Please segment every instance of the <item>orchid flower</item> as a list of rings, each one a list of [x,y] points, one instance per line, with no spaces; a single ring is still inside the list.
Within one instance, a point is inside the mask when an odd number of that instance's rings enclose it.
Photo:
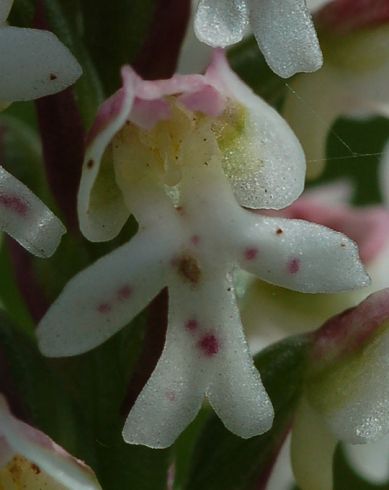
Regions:
[[[17,490],[21,488],[56,490],[97,490],[101,488],[92,470],[85,464],[70,455],[42,432],[14,417],[10,411],[4,396],[0,394],[0,487],[9,490]]]
[[[26,250],[39,257],[49,257],[54,253],[58,246],[62,236],[66,231],[60,220],[23,184],[0,166],[0,230],[4,231],[21,244]]]
[[[272,424],[273,410],[247,348],[241,324],[234,288],[234,274],[240,267],[274,284],[305,292],[330,292],[364,286],[370,282],[359,260],[356,244],[343,235],[318,225],[305,222],[257,215],[241,207],[281,208],[293,202],[302,191],[305,167],[300,145],[282,118],[244,85],[230,69],[222,52],[217,51],[205,75],[175,76],[168,80],[143,81],[128,67],[123,68],[123,87],[102,106],[90,134],[79,194],[78,208],[81,228],[85,236],[94,241],[108,240],[117,235],[132,212],[139,224],[139,230],[132,240],[97,262],[71,280],[38,326],[39,346],[46,356],[66,356],[79,354],[98,346],[129,322],[166,286],[169,292],[169,317],[165,347],[157,366],[129,414],[123,433],[126,442],[154,447],[168,447],[196,415],[205,395],[228,429],[244,438],[265,432]]]
[[[307,296],[298,292],[288,290],[257,280],[251,276],[241,275],[237,283],[242,285],[241,314],[244,326],[248,334],[249,342],[252,352],[257,352],[272,343],[291,335],[314,330],[330,317],[362,301],[367,294],[388,287],[389,263],[389,211],[381,206],[352,207],[348,202],[351,196],[352,188],[345,181],[321,186],[306,192],[288,208],[275,212],[266,211],[266,215],[295,219],[301,219],[322,225],[342,233],[355,241],[358,245],[361,259],[373,281],[367,289],[354,290],[340,294],[319,294]]]
[[[70,52],[53,33],[42,30],[8,26],[6,22],[14,0],[0,0],[0,64],[1,68],[0,87],[0,104],[3,108],[11,102],[35,99],[61,91],[75,82],[80,76],[82,72],[81,67]]]
[[[376,115],[389,116],[389,91],[387,82],[389,75],[389,51],[387,42],[389,31],[389,9],[387,0],[334,0],[318,11],[315,18],[325,62],[321,70],[311,75],[299,75],[290,82],[290,87],[282,113],[302,143],[307,158],[308,166],[307,175],[312,178],[318,176],[324,167],[325,161],[326,138],[331,127],[339,116],[366,117]]]
[[[310,14],[305,0],[200,0],[195,20],[195,31],[198,39],[214,47],[225,47],[238,42],[242,39],[247,26],[250,25],[259,46],[272,70],[282,77],[287,78],[298,72],[312,72],[319,69],[322,64],[322,55]]]
[[[294,420],[291,450],[294,473],[299,487],[303,490],[332,490],[332,459],[336,444],[339,440],[351,444],[369,444],[381,440],[389,431],[389,393],[387,380],[389,339],[388,335],[389,305],[389,288],[373,294],[359,305],[327,321],[315,335],[304,395]]]

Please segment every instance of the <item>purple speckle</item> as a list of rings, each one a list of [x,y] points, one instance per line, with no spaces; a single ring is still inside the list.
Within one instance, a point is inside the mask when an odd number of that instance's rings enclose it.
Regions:
[[[200,239],[199,235],[193,235],[190,240],[192,244],[196,246],[199,245],[200,241]]]
[[[174,402],[176,399],[176,393],[174,391],[170,390],[166,391],[165,395],[168,400],[172,402]]]
[[[25,216],[28,210],[28,206],[26,202],[19,197],[17,196],[12,195],[0,194],[0,205],[22,216]]]
[[[197,345],[200,350],[208,357],[211,357],[215,355],[219,352],[219,344],[218,340],[214,334],[208,334],[204,336],[198,341]]]
[[[197,320],[193,319],[191,319],[186,322],[185,327],[187,330],[192,332],[198,329],[198,324]]]
[[[129,299],[132,293],[132,288],[128,285],[124,285],[124,286],[120,288],[117,292],[117,298],[120,300],[125,300]]]
[[[108,303],[102,303],[98,305],[97,310],[98,312],[102,314],[106,314],[112,311],[112,306]]]
[[[288,263],[288,270],[290,274],[296,274],[300,269],[300,259],[296,258],[292,258]]]
[[[246,248],[244,255],[246,260],[253,260],[257,257],[258,253],[258,249],[256,248]]]

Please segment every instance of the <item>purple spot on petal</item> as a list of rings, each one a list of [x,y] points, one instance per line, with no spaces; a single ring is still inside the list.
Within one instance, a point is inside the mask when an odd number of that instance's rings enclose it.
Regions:
[[[98,312],[102,314],[106,314],[112,311],[112,306],[108,303],[100,303],[97,308]]]
[[[20,216],[24,216],[26,215],[28,210],[28,206],[26,202],[18,196],[12,195],[0,194],[0,206],[2,206],[20,215]]]
[[[256,248],[247,248],[244,253],[245,259],[248,260],[253,260],[257,257],[258,253],[258,249]]]
[[[172,402],[176,400],[176,393],[174,391],[170,390],[169,390],[165,392],[165,395],[168,400]]]
[[[129,299],[132,293],[132,288],[128,285],[124,285],[124,286],[120,288],[117,292],[117,298],[120,300],[125,300]]]
[[[288,263],[288,270],[290,274],[294,274],[298,272],[300,269],[300,259],[296,258],[292,258]]]
[[[197,320],[193,319],[191,319],[186,322],[185,327],[186,329],[193,332],[194,331],[198,328],[198,324]]]
[[[200,242],[200,237],[197,235],[193,235],[190,240],[193,245],[197,246]]]
[[[215,355],[219,352],[219,344],[218,340],[214,334],[207,334],[200,339],[197,344],[198,348],[208,357],[211,357]]]

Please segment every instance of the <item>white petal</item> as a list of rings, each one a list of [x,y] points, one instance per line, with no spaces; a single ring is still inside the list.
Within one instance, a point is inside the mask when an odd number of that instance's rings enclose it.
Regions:
[[[298,291],[314,293],[321,292],[338,292],[369,285],[369,278],[360,261],[356,244],[344,235],[323,226],[301,220],[270,218],[253,216],[253,225],[246,236],[242,236],[238,245],[240,248],[241,266],[249,272],[257,275],[267,282]]]
[[[225,47],[238,42],[242,39],[246,27],[248,23],[248,10],[245,0],[200,0],[194,23],[195,32],[199,40],[213,47]]]
[[[18,469],[22,474],[18,476],[24,479],[24,483],[29,485],[22,488],[34,488],[30,482],[41,484],[36,490],[43,487],[54,490],[60,490],[64,488],[70,490],[96,490],[101,489],[91,469],[82,462],[77,460],[67,453],[43,433],[14,418],[10,413],[3,397],[1,397],[0,406],[0,423],[1,431],[8,443],[15,453],[23,457],[16,462]],[[37,466],[31,469],[31,463],[27,465],[24,458],[35,464]],[[36,475],[36,471],[42,471],[42,478]],[[47,475],[57,481],[60,485],[55,484]],[[47,483],[53,484],[47,488]]]
[[[302,490],[330,490],[333,488],[332,481],[332,459],[337,441],[324,425],[322,419],[311,407],[307,401],[303,398],[297,411],[294,418],[292,433],[291,454],[293,471],[299,487]]]
[[[280,209],[292,203],[303,191],[305,176],[305,158],[299,142],[288,125],[277,112],[251,91],[235,74],[228,65],[222,52],[217,51],[206,75],[221,91],[231,98],[232,105],[236,101],[237,116],[239,123],[238,131],[230,141],[223,141],[224,161],[224,169],[232,185],[236,197],[241,205],[251,208],[265,208]]]
[[[0,87],[0,100],[14,101],[34,99],[61,91],[75,82],[80,76],[82,72],[81,67],[70,52],[58,39],[52,32],[39,30],[4,26],[0,28],[0,64],[1,68]]]
[[[75,355],[89,350],[102,343],[123,327],[150,302],[165,285],[163,262],[169,259],[166,255],[166,250],[157,235],[151,235],[139,234],[128,243],[117,249],[74,277],[67,285],[41,321],[37,331],[41,351],[46,355],[51,357]],[[154,246],[159,240],[159,247]]]
[[[9,14],[13,4],[14,0],[0,0],[0,24],[4,23],[8,17]]]
[[[321,67],[323,60],[318,40],[309,11],[306,6],[305,0],[251,0],[250,19],[250,25],[260,47],[270,67],[281,77],[288,78],[298,72],[313,72]]]
[[[91,241],[106,241],[115,237],[120,231],[130,214],[124,203],[122,194],[116,183],[112,158],[112,150],[109,146],[114,136],[125,123],[130,113],[135,96],[135,89],[138,78],[134,72],[128,67],[124,67],[122,71],[123,87],[104,102],[100,108],[95,121],[89,133],[78,196],[78,216],[82,233]]]
[[[385,436],[376,442],[372,443],[357,445],[345,444],[344,447],[345,452],[354,470],[358,473],[365,479],[372,483],[381,485],[387,483],[389,479],[389,466],[388,462],[389,448],[389,435]]]
[[[62,236],[66,230],[60,221],[28,188],[1,167],[0,168],[0,229],[6,232],[21,244],[25,248],[30,252],[40,257],[49,257],[54,253],[60,242]]]
[[[4,466],[12,459],[14,455],[14,451],[12,449],[9,445],[6,439],[1,435],[0,438],[0,469]]]
[[[204,395],[208,374],[206,365],[200,362],[194,347],[191,335],[197,328],[197,305],[187,301],[183,294],[184,286],[180,291],[175,288],[169,288],[169,323],[164,350],[155,369],[130,412],[123,430],[123,436],[126,442],[133,444],[141,444],[154,448],[164,448],[170,446],[197,414],[200,408]]]

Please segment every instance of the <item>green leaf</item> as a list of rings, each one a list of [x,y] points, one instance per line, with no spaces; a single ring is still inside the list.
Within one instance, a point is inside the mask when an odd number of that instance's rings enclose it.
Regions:
[[[5,391],[16,397],[29,421],[67,447],[75,447],[75,440],[74,423],[71,406],[49,367],[47,362],[38,351],[35,340],[32,335],[28,334],[10,320],[4,311],[0,311],[0,340],[2,368],[0,376],[0,391]]]
[[[124,64],[132,62],[141,47],[149,29],[154,11],[156,0],[119,0],[108,2],[104,0],[81,0],[84,22],[86,42],[96,65],[104,86],[106,95],[110,95],[120,87],[120,67]]]
[[[215,414],[206,423],[195,449],[188,485],[183,488],[187,490],[248,490],[254,488],[263,488],[259,485],[265,483],[274,460],[290,427],[295,407],[301,391],[305,368],[306,354],[309,343],[309,337],[299,336],[287,339],[265,350],[256,357],[255,363],[261,374],[262,379],[272,401],[276,415],[272,429],[263,435],[246,440],[240,438],[227,431]]]

